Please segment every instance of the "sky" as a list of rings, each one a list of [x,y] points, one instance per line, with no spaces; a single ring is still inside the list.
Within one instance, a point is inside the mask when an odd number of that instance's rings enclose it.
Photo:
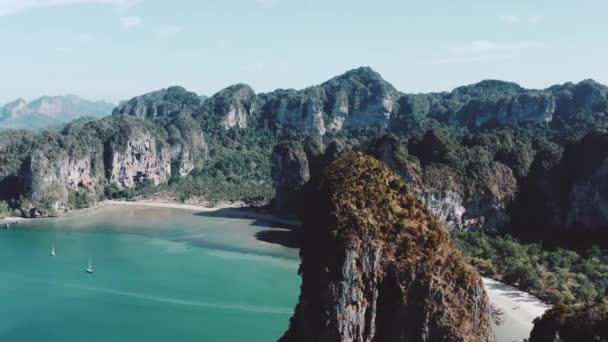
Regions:
[[[43,95],[77,94],[89,99],[117,102],[151,91],[178,84],[200,94],[210,95],[234,83],[249,83],[258,93],[279,88],[302,88],[320,83],[355,67],[370,66],[401,91],[412,93],[448,90],[485,79],[499,79],[513,81],[530,88],[544,88],[554,84],[591,78],[608,85],[608,44],[606,44],[608,0],[440,0],[424,1],[394,0],[42,0],[0,0],[0,104],[22,97],[30,100]]]

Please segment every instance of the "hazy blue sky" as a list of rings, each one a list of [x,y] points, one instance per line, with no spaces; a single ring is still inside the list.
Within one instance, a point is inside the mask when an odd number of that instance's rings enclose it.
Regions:
[[[437,0],[433,1],[381,0],[0,0],[0,104],[21,96],[30,99],[45,94],[51,95],[74,93],[88,98],[118,101],[146,92],[177,84],[202,94],[211,94],[229,85],[240,82],[251,84],[258,92],[279,88],[300,88],[322,82],[349,69],[363,65],[370,65],[403,92],[419,92],[449,90],[456,86],[493,78],[515,81],[527,87],[545,87],[552,84],[591,78],[608,84],[608,19],[608,0]]]

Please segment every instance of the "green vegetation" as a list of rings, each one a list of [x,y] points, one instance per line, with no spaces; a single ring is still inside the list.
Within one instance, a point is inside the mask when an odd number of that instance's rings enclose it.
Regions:
[[[562,303],[568,304],[588,302],[608,292],[608,255],[596,246],[583,253],[579,253],[561,248],[545,249],[541,243],[523,243],[507,235],[488,234],[477,232],[452,232],[452,238],[456,245],[468,259],[469,263],[476,267],[482,275],[502,280],[553,304]]]
[[[78,191],[69,191],[68,196],[68,207],[75,209],[81,209],[86,208],[93,204],[93,200],[90,194],[86,191],[80,190]]]
[[[534,322],[534,327],[528,342],[585,341],[608,341],[608,297],[603,297],[586,304],[569,306],[563,305],[559,305],[547,311],[541,318],[537,318]]]
[[[0,218],[3,218],[9,215],[10,214],[10,210],[7,202],[3,201],[0,201]]]
[[[460,328],[459,336],[469,336],[465,340],[476,340],[470,336],[485,336],[483,328],[487,322],[471,324],[472,316],[479,314],[478,319],[485,320],[483,308],[488,303],[477,295],[482,280],[465,262],[464,258],[450,242],[447,228],[427,208],[397,174],[381,162],[368,155],[358,152],[349,152],[338,159],[325,169],[317,186],[312,189],[306,206],[308,211],[304,216],[304,230],[306,235],[302,252],[303,292],[307,288],[318,295],[318,280],[314,280],[314,286],[306,285],[310,265],[311,259],[329,281],[335,281],[335,272],[341,272],[344,262],[344,251],[354,251],[361,259],[373,257],[375,249],[380,252],[378,266],[373,266],[376,272],[385,276],[379,290],[380,297],[387,296],[386,302],[378,298],[379,317],[393,319],[384,315],[395,310],[418,311],[418,302],[423,303],[431,320],[437,319],[438,323]],[[353,272],[367,272],[364,266],[357,262]],[[364,286],[375,286],[373,279],[362,279]],[[461,340],[451,335],[446,335],[445,340]],[[459,308],[453,312],[446,312],[447,308]]]

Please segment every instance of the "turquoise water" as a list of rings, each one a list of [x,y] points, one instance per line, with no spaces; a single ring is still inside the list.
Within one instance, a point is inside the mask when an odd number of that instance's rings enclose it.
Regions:
[[[298,296],[300,280],[297,274],[298,260],[295,250],[259,242],[253,237],[257,231],[269,229],[250,220],[200,216],[188,211],[133,207],[129,208],[105,208],[83,217],[43,221],[0,232],[0,341],[274,341],[285,331]],[[96,272],[91,275],[84,272],[90,257]],[[55,245],[57,257],[49,257],[51,244]]]

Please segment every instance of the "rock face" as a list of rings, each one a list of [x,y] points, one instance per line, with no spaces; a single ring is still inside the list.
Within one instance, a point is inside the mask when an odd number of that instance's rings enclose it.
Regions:
[[[447,164],[441,164],[457,157],[457,152],[450,150],[450,143],[446,144],[441,136],[430,130],[422,140],[411,147],[417,155],[410,155],[407,148],[403,145],[395,135],[389,134],[377,139],[374,143],[369,145],[367,152],[383,162],[398,174],[416,193],[432,212],[444,222],[450,229],[467,230],[483,230],[500,228],[510,222],[511,216],[509,209],[517,191],[517,182],[511,170],[507,166],[494,161],[482,166],[481,171],[483,175],[479,184],[467,184],[471,182],[465,177],[459,176],[460,172]]]
[[[490,325],[490,307],[480,277],[464,263],[463,259],[449,241],[447,231],[435,216],[430,213],[398,176],[377,160],[360,153],[348,153],[325,170],[319,186],[310,199],[311,211],[305,217],[305,241],[301,251],[301,266],[302,284],[300,298],[288,330],[280,341],[495,341]]]
[[[544,230],[536,229],[537,233],[550,237],[555,231],[576,233],[583,231],[608,237],[608,132],[600,128],[588,134],[578,142],[570,145],[563,149],[556,146],[547,146],[537,154],[529,175],[525,181],[516,214],[519,220],[514,224],[523,230],[544,223]]]
[[[202,112],[219,116],[222,126],[227,129],[232,127],[247,128],[249,118],[255,113],[257,107],[255,107],[257,99],[256,95],[252,88],[243,84],[239,84],[226,88],[205,101]]]
[[[272,177],[275,191],[274,204],[274,209],[277,214],[284,214],[295,211],[297,205],[296,201],[301,189],[310,179],[308,159],[302,147],[299,143],[291,142],[286,142],[278,144],[274,147],[272,157]]]
[[[74,95],[68,95],[66,96],[44,96],[30,102],[23,99],[18,99],[0,108],[0,129],[10,128],[21,129],[43,129],[60,125],[82,117],[92,117],[99,118],[110,114],[114,105],[103,101],[89,101]]]
[[[125,146],[113,146],[113,144],[108,144],[105,149],[105,161],[109,182],[120,187],[131,188],[138,182],[145,179],[152,181],[155,186],[166,181],[171,173],[171,163],[170,152],[166,146],[160,145],[157,142],[152,136],[145,132],[134,132],[129,136]]]
[[[262,111],[278,125],[306,132],[322,135],[329,131],[339,131],[343,129],[366,127],[387,127],[394,105],[399,93],[377,73],[368,67],[362,67],[348,72],[317,86],[298,91],[294,90],[278,90],[272,93],[261,94],[262,102]]]
[[[345,129],[367,127],[386,128],[394,111],[394,104],[399,96],[397,91],[377,73],[367,66],[347,72],[320,85],[301,90],[281,89],[267,93],[257,94],[248,86],[240,84],[226,88],[206,101],[201,112],[202,116],[211,116],[219,119],[222,126],[227,129],[234,127],[242,128],[251,126],[250,121],[276,128],[287,128],[303,132],[323,135],[327,132],[335,132]]]
[[[48,207],[56,211],[66,208],[68,203],[68,190],[77,190],[82,187],[90,192],[95,192],[98,181],[92,171],[89,158],[71,158],[64,153],[61,153],[53,158],[49,158],[42,153],[36,152],[27,158],[22,165],[19,174],[19,182],[25,187],[26,195],[35,203],[46,202]]]
[[[409,154],[406,146],[394,134],[387,134],[364,146],[363,151],[381,161],[400,176],[434,214],[452,230],[483,230],[498,229],[508,224],[511,220],[511,207],[517,194],[517,182],[510,168],[501,163],[493,161],[480,167],[482,176],[478,182],[472,182],[448,164],[439,163],[457,157],[456,152],[449,150],[435,133],[430,132],[419,143],[426,151],[416,151],[416,155]],[[287,170],[272,172],[275,185],[283,183],[290,177],[298,178],[302,168],[307,167],[310,175],[319,175],[325,167],[337,159],[348,150],[341,141],[335,140],[328,144],[323,153],[317,152],[298,153],[298,167],[294,167],[292,176]],[[282,206],[282,211],[290,210],[290,206]],[[305,150],[311,150],[309,141]]]
[[[199,109],[202,103],[201,99],[197,94],[188,91],[182,87],[176,86],[142,95],[122,103],[112,111],[112,115],[124,115],[135,116],[141,118],[167,117],[174,116],[181,112],[193,112]]]
[[[568,83],[542,90],[526,89],[514,83],[492,80],[487,80],[474,84],[457,88],[450,92],[422,94],[405,94],[398,91],[378,73],[368,67],[361,67],[347,72],[321,84],[300,90],[290,89],[279,89],[271,92],[257,94],[247,85],[239,84],[228,87],[205,101],[200,110],[201,99],[179,87],[174,87],[135,98],[119,106],[113,113],[148,117],[165,116],[181,110],[196,112],[199,120],[210,117],[215,118],[224,129],[250,127],[287,128],[301,132],[323,135],[329,132],[364,128],[387,129],[394,132],[409,134],[413,126],[425,119],[432,119],[441,123],[467,127],[473,130],[514,126],[524,123],[555,123],[572,119],[571,116],[580,112],[591,113],[607,109],[608,88],[588,79],[577,84]]]
[[[591,80],[583,81],[577,84],[567,83],[560,86],[554,86],[544,90],[537,90],[525,89],[514,83],[492,80],[487,80],[475,84],[457,88],[448,93],[436,93],[412,95],[404,93],[398,100],[398,109],[392,118],[390,127],[397,132],[407,132],[412,124],[424,118],[431,118],[443,123],[468,127],[472,129],[482,129],[513,126],[523,123],[554,123],[569,119],[569,117],[580,112],[591,113],[606,109],[608,88]]]
[[[168,181],[170,177],[185,177],[192,171],[196,162],[203,162],[207,153],[207,147],[201,129],[188,114],[180,114],[170,120],[166,126],[167,132],[160,132],[158,127],[147,121],[126,116],[113,116],[84,125],[68,125],[61,133],[48,132],[43,135],[23,131],[7,132],[0,136],[0,158],[2,162],[0,169],[0,200],[11,201],[25,212],[32,210],[39,216],[68,208],[71,192],[86,192],[91,201],[95,199],[112,185],[111,189],[129,189],[149,183],[155,185]]]

